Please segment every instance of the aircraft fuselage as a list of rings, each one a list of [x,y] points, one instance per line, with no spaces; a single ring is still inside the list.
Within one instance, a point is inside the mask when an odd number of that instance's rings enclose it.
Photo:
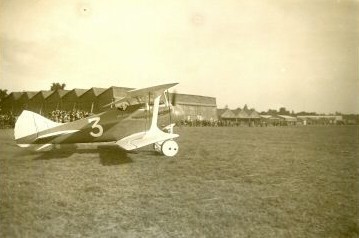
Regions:
[[[101,142],[105,142],[116,141],[122,138],[135,133],[148,130],[150,126],[152,115],[151,110],[145,110],[142,105],[132,105],[123,110],[119,108],[114,108],[102,113],[97,114],[75,121],[67,123],[36,133],[26,136],[15,141],[19,144],[57,144],[78,143]],[[169,125],[169,111],[168,107],[161,107],[158,116],[158,125]],[[74,130],[78,130],[74,133],[58,135],[56,133],[60,131],[72,131]],[[40,137],[44,135],[48,135],[43,138]],[[52,134],[55,136],[47,136]]]

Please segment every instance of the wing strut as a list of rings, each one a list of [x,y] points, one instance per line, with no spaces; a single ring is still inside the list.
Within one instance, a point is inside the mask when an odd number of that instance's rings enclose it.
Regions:
[[[158,129],[157,126],[158,115],[159,109],[160,99],[161,95],[153,95],[155,96],[153,108],[153,114],[151,124],[150,130],[157,129]]]

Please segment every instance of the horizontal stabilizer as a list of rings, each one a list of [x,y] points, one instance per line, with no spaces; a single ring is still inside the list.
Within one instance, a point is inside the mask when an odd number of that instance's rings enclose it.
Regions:
[[[53,132],[39,136],[39,137],[36,138],[38,139],[42,139],[46,138],[51,137],[62,135],[74,133],[80,131],[78,130],[62,130],[64,131],[59,131]]]
[[[39,151],[52,146],[52,144],[45,144],[41,145],[38,149],[37,147],[36,151]]]
[[[154,130],[151,130],[143,132],[136,133],[122,139],[116,142],[117,145],[126,150],[132,150],[136,149],[152,144],[159,142],[165,141],[171,139],[177,138],[180,135],[174,134],[166,133],[158,129]]]

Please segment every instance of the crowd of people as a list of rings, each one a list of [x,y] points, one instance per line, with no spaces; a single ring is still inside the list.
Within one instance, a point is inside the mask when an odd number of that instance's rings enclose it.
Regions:
[[[78,120],[84,118],[88,117],[90,114],[89,112],[80,110],[65,111],[63,110],[56,110],[48,113],[50,114],[48,115],[49,119],[55,122],[62,123],[70,122]]]
[[[287,123],[283,122],[278,122],[277,124],[273,123],[269,123],[263,120],[254,119],[244,120],[237,120],[239,121],[231,120],[216,120],[212,119],[208,120],[202,119],[184,119],[180,120],[176,120],[176,126],[191,127],[237,127],[242,126],[253,127],[257,127],[278,126],[284,126],[288,125]]]
[[[182,120],[178,120],[175,122],[177,127],[225,127],[248,126],[252,127],[261,126],[268,126],[266,122],[260,121],[256,121],[252,120],[247,122],[245,121],[240,122],[232,121],[226,121],[210,119],[211,120],[191,119],[184,119]],[[65,123],[75,121],[80,119],[85,118],[91,115],[89,112],[81,110],[63,111],[65,110],[55,110],[48,113],[47,117],[51,120],[55,122],[61,123]],[[13,128],[16,122],[16,118],[13,114],[9,113],[7,114],[0,114],[0,128]],[[277,126],[275,123],[271,126]]]
[[[177,127],[178,126],[191,127],[230,127],[242,125],[243,123],[241,124],[237,122],[228,121],[216,120],[198,120],[200,119],[193,120],[189,120],[185,119],[187,120],[180,120],[176,122]],[[254,126],[254,122],[250,122],[245,125]]]
[[[61,123],[65,123],[75,121],[80,119],[85,118],[91,115],[89,112],[80,110],[67,111],[61,110],[54,110],[56,111],[49,112],[47,117],[51,120],[55,122]],[[229,127],[238,126],[238,123],[226,121],[216,120],[189,120],[180,120],[176,121],[176,126],[181,127]],[[13,128],[16,121],[16,117],[11,114],[0,115],[0,128]]]
[[[8,128],[13,128],[15,125],[16,117],[14,115],[10,114],[0,114],[0,127],[1,129]]]
[[[175,121],[177,127],[232,127],[243,126],[258,127],[256,126],[264,127],[268,126],[267,122],[261,121],[256,121],[240,122],[232,121],[212,120],[214,119],[207,120],[203,120],[197,119],[193,120],[189,119],[179,120]],[[80,110],[67,111],[61,110],[54,110],[56,111],[49,112],[47,117],[51,120],[55,122],[61,123],[65,123],[75,121],[80,119],[85,118],[91,115],[89,112]],[[7,128],[14,128],[17,117],[10,113],[5,114],[0,114],[0,129]],[[277,124],[270,124],[270,126],[282,126],[288,124],[283,124],[278,122]]]
[[[55,122],[63,123],[75,121],[84,118],[88,117],[91,113],[84,111],[80,110],[66,111],[60,110],[56,110],[48,113],[48,118],[51,120]],[[17,117],[10,113],[5,113],[7,114],[0,114],[0,129],[9,128],[14,128]]]

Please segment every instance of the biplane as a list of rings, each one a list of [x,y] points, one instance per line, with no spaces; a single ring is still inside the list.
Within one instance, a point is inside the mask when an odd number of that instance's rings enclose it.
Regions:
[[[35,147],[35,150],[42,150],[48,147],[58,144],[86,143],[97,142],[113,142],[125,150],[130,151],[152,144],[155,150],[166,156],[175,156],[178,152],[178,145],[174,139],[180,136],[173,133],[174,124],[171,120],[171,115],[174,110],[169,98],[168,89],[178,84],[172,83],[128,91],[125,97],[116,100],[104,106],[110,108],[102,113],[92,115],[86,118],[66,123],[58,123],[48,119],[36,113],[25,110],[21,113],[16,122],[14,131],[16,144],[21,147]],[[160,130],[158,124],[163,125]]]

